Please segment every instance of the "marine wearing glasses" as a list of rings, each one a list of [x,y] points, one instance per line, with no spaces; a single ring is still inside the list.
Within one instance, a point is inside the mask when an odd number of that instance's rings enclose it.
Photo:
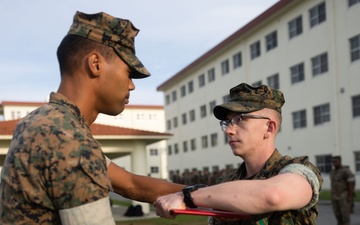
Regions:
[[[257,115],[248,114],[240,113],[235,115],[229,120],[221,120],[220,123],[221,128],[224,133],[229,125],[235,126],[233,125],[235,125],[239,126],[241,123],[244,117],[246,118],[259,119],[265,119],[270,120],[270,118]]]

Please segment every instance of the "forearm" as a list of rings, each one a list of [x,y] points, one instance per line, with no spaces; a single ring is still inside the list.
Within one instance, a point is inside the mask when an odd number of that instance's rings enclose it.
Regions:
[[[145,176],[135,175],[133,179],[134,186],[130,189],[126,191],[132,196],[128,196],[132,199],[145,202],[152,203],[157,199],[157,197],[181,191],[184,186],[184,185],[174,183],[155,178]]]
[[[273,178],[265,180],[238,181],[228,182],[201,189],[192,193],[192,197],[196,205],[204,207],[214,208],[248,214],[259,214],[274,211],[278,211],[290,209],[296,209],[304,207],[311,200],[312,194],[312,190],[310,184],[304,179],[295,174],[285,174],[283,175],[279,175]],[[284,184],[284,179],[287,180]],[[297,193],[303,193],[300,195]]]
[[[127,171],[113,163],[108,164],[108,175],[110,178],[114,192],[124,197],[139,201],[151,203],[155,201],[158,196],[165,195],[176,192],[181,191],[184,185],[177,184],[169,182],[163,180],[150,177],[133,174]]]
[[[351,199],[354,197],[354,193],[355,189],[354,191],[355,187],[355,183],[353,182],[349,182],[348,185],[348,198]]]

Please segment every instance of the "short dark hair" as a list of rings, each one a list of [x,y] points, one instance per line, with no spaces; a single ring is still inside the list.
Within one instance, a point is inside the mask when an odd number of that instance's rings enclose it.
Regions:
[[[60,70],[60,74],[62,75],[65,73],[70,73],[80,67],[83,60],[86,55],[95,50],[99,52],[107,61],[111,61],[116,55],[113,48],[79,36],[73,35],[66,35],[61,42],[57,50],[57,56],[59,64]]]

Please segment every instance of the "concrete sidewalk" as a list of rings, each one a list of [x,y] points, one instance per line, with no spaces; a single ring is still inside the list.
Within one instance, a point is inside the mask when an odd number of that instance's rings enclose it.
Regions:
[[[320,201],[319,204],[319,215],[317,221],[317,225],[337,225],[337,222],[333,213],[331,203],[330,201]],[[114,205],[112,208],[112,210],[115,221],[127,221],[144,219],[155,218],[157,217],[154,211],[150,211],[150,213],[140,217],[128,217],[122,216],[126,213],[127,207],[118,206]],[[360,203],[356,201],[355,205],[354,212],[351,216],[351,225],[360,225]]]

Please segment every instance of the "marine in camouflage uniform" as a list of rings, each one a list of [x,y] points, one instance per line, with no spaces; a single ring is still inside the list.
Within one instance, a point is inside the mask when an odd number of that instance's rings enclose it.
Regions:
[[[90,129],[78,108],[63,96],[57,93],[51,93],[50,102],[29,114],[18,123],[3,167],[1,184],[2,190],[1,196],[2,202],[1,214],[4,224],[20,223],[27,224],[61,224],[58,211],[75,207],[107,197],[111,188],[111,183],[107,175],[106,162],[99,143],[93,138]]]
[[[59,93],[51,93],[50,102],[29,114],[17,124],[2,171],[0,189],[0,208],[1,224],[94,224],[111,225],[115,224],[110,208],[109,193],[112,189],[110,180],[107,174],[107,164],[100,145],[92,136],[89,126],[93,121],[86,121],[85,116],[80,112],[80,108],[63,95]],[[124,80],[132,83],[131,78],[143,78],[151,75],[135,55],[134,38],[138,32],[130,21],[112,17],[106,13],[88,14],[76,12],[70,31],[61,44],[69,35],[73,35],[103,44],[112,47],[116,53],[133,71],[121,74]],[[87,109],[91,112],[96,111],[92,108]],[[127,93],[127,89],[121,91]]]
[[[221,128],[228,137],[229,145],[234,155],[242,158],[244,161],[238,169],[226,174],[219,178],[216,184],[209,187],[191,186],[183,189],[183,193],[178,193],[161,197],[154,203],[158,215],[167,218],[172,218],[171,209],[179,209],[200,207],[211,208],[218,210],[226,210],[251,215],[250,219],[223,218],[209,217],[208,225],[315,225],[318,212],[318,199],[323,180],[318,169],[308,161],[307,157],[292,158],[288,156],[282,156],[275,147],[275,139],[281,124],[281,109],[285,100],[282,92],[264,85],[253,87],[244,82],[230,89],[229,101],[213,108],[214,115],[220,122]]]
[[[332,159],[334,167],[330,172],[331,184],[331,197],[333,209],[334,213],[339,225],[350,225],[351,204],[353,203],[354,193],[355,179],[354,175],[348,167],[342,166],[341,161],[341,156],[333,156]]]
[[[251,219],[228,222],[209,218],[208,225],[265,225],[269,224],[280,225],[312,225],[316,224],[316,220],[318,213],[318,199],[323,180],[319,171],[314,165],[309,162],[307,157],[292,158],[288,156],[282,156],[276,149],[260,171],[247,180],[263,180],[277,175],[283,173],[295,173],[305,178],[311,185],[313,192],[311,201],[304,207],[300,209],[275,212],[259,215],[251,215]],[[253,87],[244,83],[230,89],[230,102],[214,107],[214,115],[221,120],[225,119],[228,111],[237,112],[250,112],[264,108],[269,108],[279,112],[281,115],[281,108],[285,101],[282,92],[268,87],[264,85],[257,87]],[[217,180],[217,183],[221,183],[236,180],[243,180],[247,173],[244,162],[240,167],[232,173],[225,175]]]
[[[223,221],[210,217],[208,223],[210,225],[265,225],[269,224],[284,225],[315,225],[318,212],[318,201],[320,190],[323,180],[319,171],[314,165],[309,162],[307,157],[302,157],[292,158],[289,156],[283,156],[276,150],[259,173],[254,176],[251,180],[259,180],[266,179],[281,173],[287,172],[296,173],[306,178],[311,185],[314,194],[309,204],[301,209],[275,212],[259,215],[252,215],[251,218],[252,219],[228,222]],[[244,162],[239,168],[231,173],[225,175],[217,180],[217,183],[221,183],[229,181],[240,180],[246,175],[246,170]],[[298,164],[305,165],[309,170],[313,171],[320,182],[315,181],[313,175],[307,170],[298,170],[300,169],[293,164]]]

